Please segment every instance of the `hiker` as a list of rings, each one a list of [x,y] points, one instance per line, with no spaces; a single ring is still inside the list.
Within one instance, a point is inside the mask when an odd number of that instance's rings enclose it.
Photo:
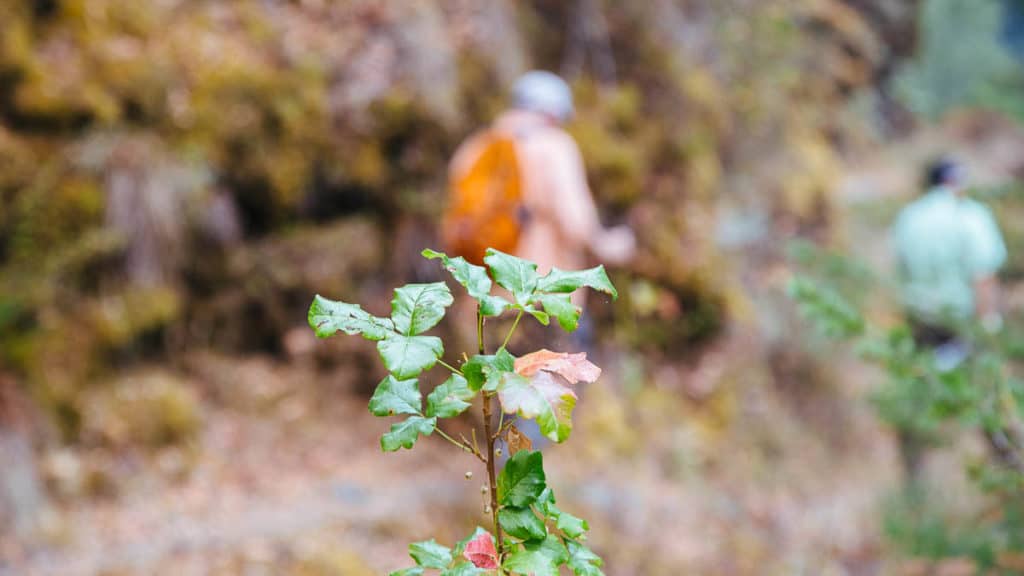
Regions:
[[[998,304],[998,283],[995,275],[1005,262],[1007,255],[1005,244],[994,218],[988,208],[965,196],[963,168],[953,160],[943,159],[930,166],[927,176],[928,192],[902,210],[893,229],[903,301],[915,338],[919,345],[935,349],[959,340],[959,330],[972,320],[978,320],[987,331],[996,332],[1002,327],[1002,319]]]
[[[950,371],[966,360],[971,351],[963,330],[977,320],[987,332],[993,333],[1001,330],[1002,322],[998,302],[997,272],[1007,259],[1006,247],[993,215],[985,206],[965,196],[965,178],[963,168],[949,158],[932,163],[927,172],[925,194],[904,208],[899,215],[892,231],[898,267],[902,300],[916,345],[921,349],[932,350],[936,367],[940,371]],[[906,469],[912,481],[916,477],[922,450],[922,440],[910,432],[901,432],[901,449]]]
[[[531,71],[515,82],[512,94],[512,108],[499,116],[489,128],[472,136],[457,150],[449,169],[452,197],[442,229],[448,251],[480,264],[486,248],[491,247],[538,263],[540,273],[545,274],[551,267],[572,270],[588,267],[588,251],[601,263],[620,264],[631,258],[635,249],[634,235],[628,227],[603,228],[587,182],[582,156],[576,142],[561,126],[574,114],[571,90],[563,80],[551,72]],[[573,296],[575,304],[583,306],[585,291],[579,291]]]
[[[480,265],[488,246],[537,263],[539,274],[546,274],[553,266],[565,270],[576,270],[588,267],[588,252],[602,263],[621,264],[631,258],[635,250],[635,239],[631,230],[625,226],[607,229],[602,226],[587,181],[582,156],[576,142],[561,126],[572,117],[574,111],[571,90],[561,78],[549,72],[533,71],[521,76],[512,89],[512,108],[499,116],[489,128],[474,135],[457,149],[449,169],[451,197],[442,230],[448,252]],[[566,346],[574,350],[588,350],[592,332],[586,315]],[[528,438],[536,450],[548,443],[535,422],[519,420],[517,432]],[[579,290],[572,295],[574,305],[585,306],[585,291]],[[561,343],[547,346],[560,350]]]

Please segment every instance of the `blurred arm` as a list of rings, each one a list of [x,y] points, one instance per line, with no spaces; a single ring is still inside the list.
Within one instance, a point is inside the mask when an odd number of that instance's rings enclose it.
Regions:
[[[1007,252],[1003,238],[994,218],[988,209],[978,205],[969,220],[971,237],[976,313],[985,328],[990,331],[998,330],[1002,323],[999,301],[999,285],[996,274],[1003,265],[1007,257]]]
[[[631,230],[625,227],[604,230],[600,222],[598,212],[588,185],[582,156],[576,144],[569,135],[560,135],[552,147],[552,188],[558,197],[551,206],[551,215],[558,223],[564,240],[577,247],[589,248],[598,259],[611,263],[621,263],[631,258],[635,247],[635,240]]]
[[[997,318],[1000,313],[998,301],[999,299],[999,287],[998,280],[993,276],[989,276],[982,278],[976,279],[974,284],[976,299],[976,312],[978,317],[983,321],[992,318]]]

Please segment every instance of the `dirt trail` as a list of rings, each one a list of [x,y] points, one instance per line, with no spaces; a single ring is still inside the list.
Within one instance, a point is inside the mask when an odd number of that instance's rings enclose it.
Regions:
[[[77,575],[94,574],[208,573],[209,565],[182,572],[176,560],[193,556],[228,556],[272,543],[293,541],[304,534],[328,528],[346,545],[382,559],[405,553],[398,547],[373,543],[390,539],[369,538],[368,529],[405,517],[411,518],[453,507],[463,498],[458,487],[442,480],[460,477],[460,458],[447,465],[437,455],[442,446],[427,444],[421,451],[385,458],[374,450],[379,423],[347,401],[325,418],[305,420],[301,434],[286,420],[258,418],[218,408],[207,414],[208,424],[199,443],[199,462],[184,481],[170,482],[160,477],[141,477],[130,492],[112,500],[80,500],[61,510],[66,545],[29,551],[17,566],[0,567],[0,576],[31,574]],[[415,471],[415,482],[401,481]],[[140,476],[153,475],[151,470],[140,470]]]
[[[263,415],[216,406],[207,412],[196,465],[182,480],[169,481],[156,465],[137,467],[137,477],[117,499],[78,499],[60,510],[63,543],[37,549],[0,571],[0,576],[123,574],[381,574],[407,565],[406,543],[433,537],[450,544],[484,519],[475,484],[461,478],[478,465],[430,438],[411,452],[380,454],[375,443],[387,424],[366,414],[363,397],[322,399],[323,391],[309,390],[301,398]],[[549,449],[549,476],[561,496],[560,505],[592,520],[594,546],[609,558],[608,573],[623,576],[670,574],[680,566],[695,574],[756,574],[759,566],[806,566],[815,571],[874,556],[873,515],[878,483],[864,462],[885,463],[890,457],[884,446],[836,459],[794,421],[776,397],[759,397],[754,388],[727,393],[755,396],[725,401],[760,407],[761,413],[736,414],[743,422],[718,430],[713,406],[693,405],[674,385],[644,389],[637,395],[623,392],[625,358],[606,357],[609,368],[601,388],[591,391],[578,411],[574,443]],[[666,382],[724,374],[734,352],[722,349],[686,373],[656,375]],[[304,560],[347,553],[359,559],[356,568],[335,567],[317,572],[297,571]],[[752,444],[776,441],[782,451],[770,458]]]

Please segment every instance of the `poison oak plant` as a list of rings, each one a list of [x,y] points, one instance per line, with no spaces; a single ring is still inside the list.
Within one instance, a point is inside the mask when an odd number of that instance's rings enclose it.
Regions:
[[[332,301],[316,295],[307,318],[317,337],[326,338],[342,332],[377,342],[377,349],[389,374],[378,386],[368,406],[375,416],[400,418],[380,440],[384,452],[411,449],[420,437],[435,434],[481,461],[487,472],[487,484],[481,488],[490,500],[484,511],[492,516],[492,532],[480,528],[450,549],[432,540],[411,544],[408,551],[417,566],[393,572],[391,576],[420,575],[434,569],[443,576],[506,575],[556,576],[565,564],[577,575],[601,575],[602,560],[583,544],[588,530],[587,522],[558,508],[553,492],[547,485],[541,452],[530,450],[529,440],[516,429],[515,417],[536,420],[543,435],[559,444],[567,439],[572,428],[571,416],[577,398],[571,386],[579,382],[594,382],[602,372],[581,353],[573,354],[541,350],[516,358],[505,348],[525,314],[547,326],[553,317],[564,330],[576,330],[581,310],[570,302],[570,293],[585,286],[618,297],[602,266],[582,271],[554,270],[539,277],[536,264],[492,249],[485,256],[486,268],[430,250],[422,252],[427,259],[437,259],[477,303],[476,328],[478,346],[475,355],[462,354],[462,361],[451,365],[443,360],[445,346],[439,338],[424,334],[439,323],[455,299],[445,283],[411,284],[395,289],[390,318],[375,317],[354,304]],[[483,416],[483,434],[455,439],[443,431],[438,422],[461,414],[478,404]],[[485,340],[485,321],[514,313],[513,324],[497,348],[489,353]],[[438,366],[451,374],[424,398],[417,377]],[[511,457],[498,474],[499,443],[504,443]],[[492,280],[511,294],[512,301],[492,293]]]

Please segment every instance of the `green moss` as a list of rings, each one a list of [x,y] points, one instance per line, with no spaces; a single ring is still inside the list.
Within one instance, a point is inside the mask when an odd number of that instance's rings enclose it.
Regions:
[[[675,357],[695,350],[718,335],[728,319],[722,292],[709,285],[702,284],[696,276],[691,276],[685,283],[671,284],[638,279],[628,284],[629,288],[623,291],[615,313],[622,316],[621,334],[632,347],[642,350],[655,350]]]
[[[166,326],[178,318],[182,305],[180,296],[175,290],[165,287],[128,289],[119,293],[105,297],[90,304],[88,314],[94,336],[104,347],[111,349],[123,348],[147,334]]]
[[[188,385],[171,374],[162,372],[143,372],[121,378],[83,394],[82,434],[85,438],[115,446],[139,443],[150,448],[185,442],[195,437],[201,423],[201,410],[198,398]]]
[[[459,53],[458,66],[462,111],[469,131],[485,125],[498,115],[507,104],[508,97],[496,73],[481,54],[471,51]]]

